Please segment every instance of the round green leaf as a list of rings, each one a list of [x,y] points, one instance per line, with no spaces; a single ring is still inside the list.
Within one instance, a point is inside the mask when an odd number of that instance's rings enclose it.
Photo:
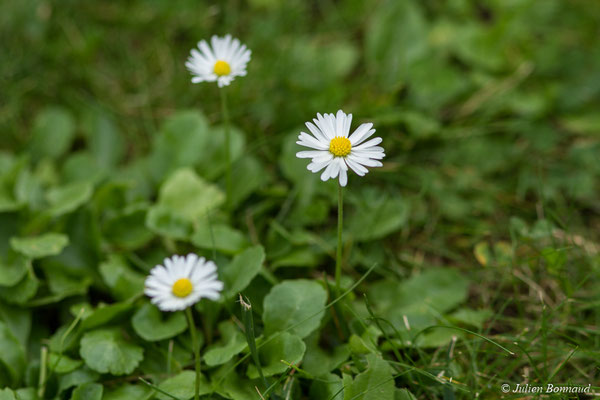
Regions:
[[[103,385],[96,383],[85,383],[74,390],[71,397],[71,400],[101,400],[103,392]]]
[[[203,222],[198,225],[191,239],[192,243],[200,248],[209,249],[215,248],[218,251],[231,254],[236,253],[248,246],[249,243],[244,234],[239,231],[234,229],[227,225],[221,224],[210,224],[205,218]]]
[[[182,400],[189,400],[194,396],[195,380],[195,372],[190,370],[186,370],[162,382],[158,387],[162,390]],[[213,391],[202,375],[200,385],[200,395],[204,395],[212,392]],[[160,393],[157,394],[157,399],[164,400],[172,400],[172,398]]]
[[[0,260],[0,286],[13,286],[23,279],[23,278],[27,273],[31,261],[21,255],[11,254],[6,259]]]
[[[408,220],[409,212],[408,202],[404,198],[397,196],[391,196],[376,189],[368,188],[363,190],[354,198],[355,212],[349,214],[347,226],[354,240],[366,241],[370,240],[379,239],[402,228]]]
[[[74,138],[75,128],[75,123],[71,114],[63,108],[53,107],[44,110],[36,116],[34,123],[30,149],[34,159],[39,159],[45,157],[57,158],[66,152],[70,147]]]
[[[313,281],[305,280],[292,280],[285,281],[274,286],[264,300],[264,310],[263,321],[267,335],[293,327],[290,332],[304,338],[317,329],[324,314],[324,308],[327,298],[327,294],[324,288],[319,284]]]
[[[81,385],[85,383],[97,381],[100,376],[97,372],[93,371],[86,366],[82,367],[64,375],[59,378],[59,392],[63,392],[63,391],[75,386]]]
[[[169,313],[163,313],[155,306],[147,302],[136,312],[132,318],[132,324],[135,331],[139,336],[148,341],[157,341],[167,339],[173,337],[186,330],[187,324],[185,316],[181,312]]]
[[[53,216],[58,216],[72,212],[85,203],[90,199],[93,193],[93,185],[89,182],[75,182],[64,186],[50,189],[47,193],[47,199],[50,205],[48,212]]]
[[[92,329],[98,327],[123,316],[123,315],[131,310],[132,306],[131,302],[125,301],[123,302],[100,306],[93,310],[83,321],[82,326],[85,329]]]
[[[24,238],[14,237],[10,239],[11,247],[16,251],[31,258],[40,258],[60,254],[64,248],[70,242],[67,235],[55,233],[48,233],[35,237],[30,237]]]
[[[225,197],[219,188],[199,177],[192,169],[186,168],[182,168],[171,175],[162,186],[159,193],[159,204],[173,213],[193,223],[197,219],[205,216],[207,212],[223,204]]]
[[[14,286],[10,287],[0,287],[0,298],[4,299],[6,302],[16,304],[23,304],[32,298],[37,292],[39,285],[39,281],[34,272],[30,264],[28,264],[28,269],[25,277]]]
[[[218,325],[222,338],[222,344],[211,347],[205,351],[203,356],[205,363],[209,366],[221,365],[227,362],[242,351],[247,347],[247,342],[245,336],[233,322],[226,321]]]
[[[241,253],[235,256],[231,263],[221,269],[221,277],[225,286],[225,296],[230,297],[235,296],[247,287],[260,270],[265,258],[265,253],[262,246],[254,246],[247,249]]]
[[[348,378],[344,379],[344,398],[366,400],[394,400],[395,388],[392,372],[393,371],[389,364],[378,356],[370,353],[367,357],[368,368],[363,372],[357,375],[355,379]]]
[[[75,360],[65,355],[61,355],[54,353],[49,353],[49,365],[54,366],[54,372],[59,374],[63,374],[71,372],[80,367],[84,363],[80,360]]]
[[[147,398],[148,395],[151,390],[150,388],[141,384],[136,385],[126,384],[113,389],[110,389],[105,392],[102,400],[124,400],[143,399]]]
[[[0,400],[16,400],[16,398],[14,392],[9,388],[3,388],[5,389],[0,389]]]
[[[81,340],[80,354],[88,366],[95,371],[102,373],[110,373],[114,375],[122,375],[131,373],[136,368],[143,358],[143,348],[126,341],[117,329],[101,329],[86,333]]]
[[[296,335],[285,332],[278,335],[273,339],[259,349],[259,357],[261,364],[262,371],[265,376],[272,376],[283,372],[289,367],[281,361],[292,364],[298,364],[302,359],[306,350],[306,346],[302,339]],[[260,376],[254,364],[250,364],[247,372],[247,376],[252,379],[256,379]]]

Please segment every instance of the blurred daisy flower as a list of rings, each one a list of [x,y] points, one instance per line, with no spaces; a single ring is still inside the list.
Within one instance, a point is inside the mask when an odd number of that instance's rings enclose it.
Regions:
[[[341,109],[335,114],[317,114],[317,118],[313,120],[314,124],[310,122],[305,123],[312,135],[301,132],[296,143],[315,150],[297,152],[296,157],[301,158],[311,158],[312,162],[308,164],[307,169],[315,173],[325,169],[320,176],[323,181],[338,177],[340,186],[346,186],[348,168],[352,169],[356,174],[362,176],[369,172],[366,167],[381,167],[382,163],[378,161],[385,157],[384,149],[378,145],[383,141],[379,136],[367,141],[375,132],[372,123],[366,123],[359,126],[353,133],[349,135],[352,118],[352,114],[345,114]]]
[[[223,288],[223,283],[217,279],[217,267],[214,262],[201,258],[194,254],[190,254],[185,257],[176,255],[164,260],[164,265],[158,265],[152,269],[145,282],[145,294],[151,298],[151,302],[156,305],[163,311],[172,311],[183,310],[197,302],[202,298],[207,298],[213,300],[219,300],[220,292]]]
[[[189,57],[185,65],[193,75],[192,82],[195,83],[217,81],[219,87],[228,86],[236,76],[246,76],[246,66],[251,57],[251,51],[237,39],[232,39],[231,34],[224,37],[212,36],[210,47],[207,41],[203,40],[198,43],[198,49],[192,49]]]

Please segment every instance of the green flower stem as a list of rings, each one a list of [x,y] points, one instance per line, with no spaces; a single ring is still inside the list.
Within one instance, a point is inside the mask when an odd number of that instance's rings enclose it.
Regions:
[[[191,337],[195,360],[195,366],[196,376],[195,383],[194,400],[199,400],[200,382],[201,365],[199,343],[198,343],[196,327],[194,321],[192,313],[192,308],[188,307],[185,311],[188,323],[190,333]]]
[[[231,162],[231,147],[230,128],[229,113],[226,92],[224,88],[219,89],[221,101],[222,115],[225,133],[225,146],[226,168],[226,189],[227,201],[228,209],[231,205],[232,186],[231,169],[232,169]]]
[[[46,377],[47,368],[48,348],[45,346],[41,346],[40,366],[40,370],[38,390],[38,397],[43,398],[45,393],[46,383],[47,378]]]
[[[338,219],[337,242],[336,267],[335,270],[335,296],[339,298],[341,287],[342,261],[342,240],[343,218],[343,187],[338,184]]]

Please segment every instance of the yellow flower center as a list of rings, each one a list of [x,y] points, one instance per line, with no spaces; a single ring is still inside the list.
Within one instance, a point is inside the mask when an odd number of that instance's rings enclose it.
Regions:
[[[221,60],[217,60],[214,66],[214,73],[218,76],[222,76],[229,75],[231,71],[231,68],[229,64],[225,61]]]
[[[172,289],[172,293],[176,296],[180,298],[182,298],[186,297],[192,292],[193,288],[193,286],[190,280],[186,278],[181,278],[174,283]]]
[[[345,137],[337,136],[332,139],[330,143],[329,150],[334,156],[339,157],[344,157],[350,154],[352,146],[350,140]]]

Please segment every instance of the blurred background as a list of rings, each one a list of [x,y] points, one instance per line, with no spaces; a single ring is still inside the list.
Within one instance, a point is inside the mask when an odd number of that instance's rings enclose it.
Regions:
[[[78,283],[84,275],[94,290],[72,293],[106,301],[126,297],[102,280],[96,266],[110,255],[123,256],[140,274],[170,252],[211,251],[206,225],[197,225],[197,207],[181,217],[179,199],[205,192],[207,180],[222,186],[224,166],[219,94],[215,84],[193,84],[183,64],[198,40],[231,33],[253,50],[247,74],[227,87],[234,130],[235,213],[215,211],[214,219],[223,234],[217,249],[229,257],[252,243],[265,245],[269,269],[280,279],[299,277],[321,278],[322,271],[331,271],[335,243],[336,187],[305,170],[307,161],[295,159],[297,134],[316,113],[343,110],[354,114],[354,123],[373,121],[386,150],[385,165],[362,178],[350,174],[346,197],[347,277],[355,281],[376,261],[379,265],[368,288],[376,310],[402,329],[405,312],[415,313],[413,329],[428,327],[463,303],[469,306],[449,317],[451,321],[507,341],[523,340],[549,377],[576,344],[580,350],[558,377],[589,384],[597,374],[598,314],[600,131],[600,2],[587,0],[247,0],[209,1],[169,0],[90,1],[4,0],[0,5],[0,255],[6,254],[10,236],[35,234],[50,228],[66,232],[72,240],[61,255],[36,265],[38,276],[47,275],[39,291],[62,296],[64,284],[52,280],[58,271]],[[477,390],[489,383],[474,374],[472,359],[482,363],[484,372],[519,379],[530,361],[523,356],[514,365],[478,348],[461,356],[465,380]],[[275,279],[263,273],[254,280],[247,293],[260,315],[262,300]],[[455,331],[425,341],[422,347],[445,350]],[[170,174],[182,167],[195,169],[170,186],[164,184]],[[416,357],[425,369],[436,364],[436,354]],[[420,309],[425,297],[438,307],[435,313]],[[414,392],[431,399],[428,389],[417,385]],[[539,320],[547,304],[556,308]],[[36,296],[37,286],[23,302]],[[37,335],[50,335],[53,327]]]
[[[600,50],[598,46],[600,3],[581,0],[492,0],[414,1],[408,0],[336,1],[262,0],[210,2],[153,0],[120,2],[20,0],[0,3],[0,32],[3,37],[0,68],[0,149],[19,152],[29,147],[37,125],[45,125],[40,113],[49,111],[51,120],[74,128],[57,153],[61,161],[89,170],[126,164],[148,154],[164,121],[178,110],[199,109],[211,123],[219,122],[218,92],[214,84],[192,85],[184,64],[190,49],[213,34],[233,33],[254,51],[247,75],[228,88],[234,123],[244,132],[253,152],[277,181],[283,175],[277,165],[282,148],[316,112],[334,112],[339,108],[355,114],[355,121],[373,121],[384,141],[388,156],[385,169],[375,177],[427,200],[413,207],[412,216],[429,234],[444,221],[453,221],[450,230],[488,232],[490,223],[517,213],[538,216],[547,202],[561,211],[562,224],[571,221],[582,229],[598,225],[599,130]]]

